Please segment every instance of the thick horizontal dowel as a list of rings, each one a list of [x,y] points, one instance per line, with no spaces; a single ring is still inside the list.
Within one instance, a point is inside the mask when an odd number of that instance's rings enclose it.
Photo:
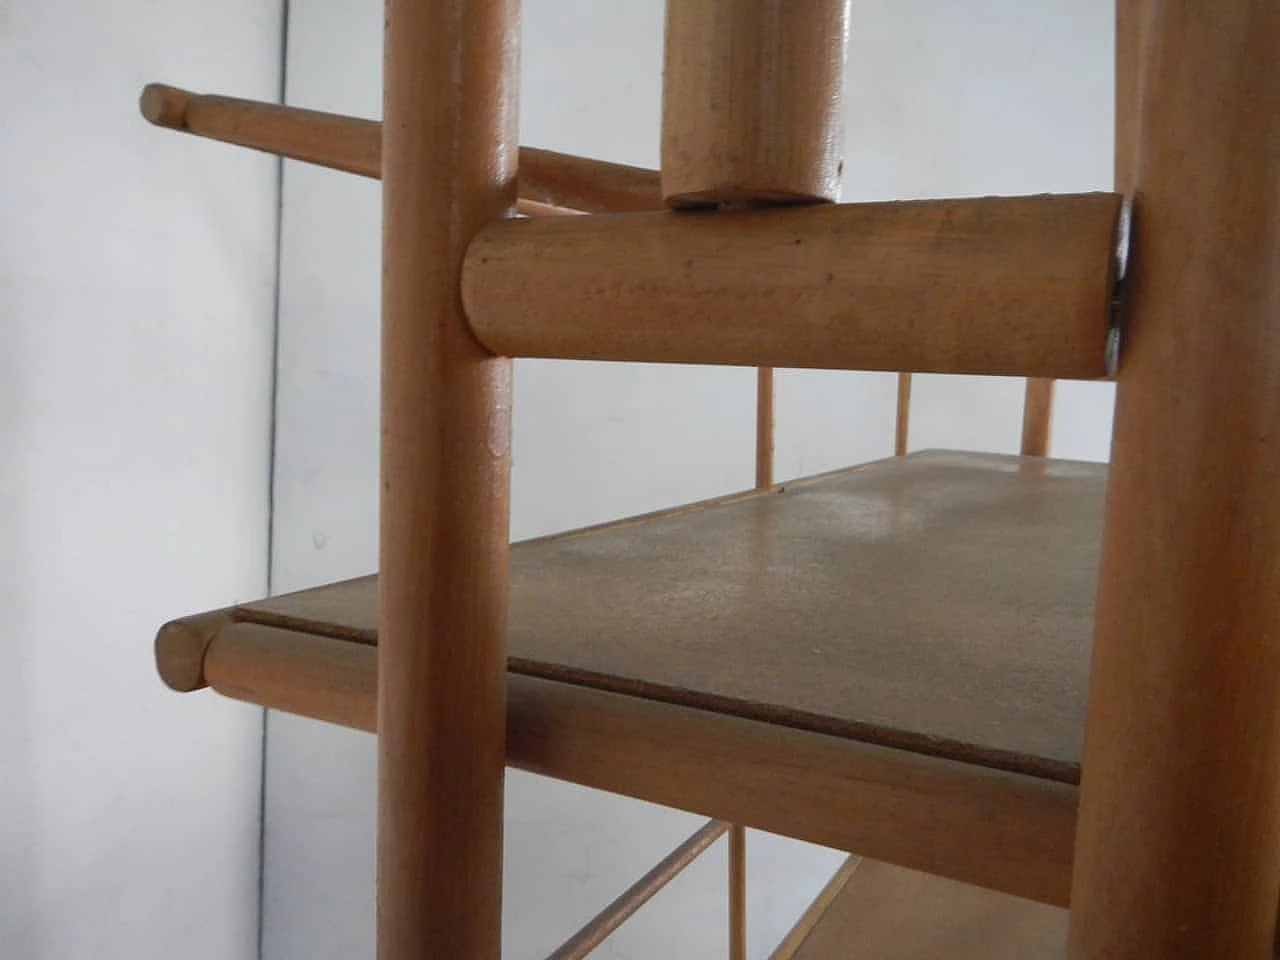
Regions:
[[[159,84],[150,84],[143,90],[140,105],[144,117],[152,124],[372,178],[381,178],[381,122],[256,101],[195,93]],[[518,155],[520,211],[537,216],[549,213],[546,206],[593,213],[665,210],[657,171],[567,155],[542,149],[521,147]]]
[[[468,250],[463,269],[463,297],[470,324],[480,342],[496,354],[523,357],[1010,375],[1087,379],[1104,377],[1121,197],[1109,194],[863,204],[717,213],[676,213],[492,223],[480,232]]]
[[[545,775],[719,818],[1058,905],[1067,903],[1075,819],[1076,787],[691,708],[508,673],[508,764]],[[371,732],[376,728],[377,649],[373,645],[315,636],[252,623],[237,623],[219,630],[209,645],[202,670],[210,686],[229,697]]]

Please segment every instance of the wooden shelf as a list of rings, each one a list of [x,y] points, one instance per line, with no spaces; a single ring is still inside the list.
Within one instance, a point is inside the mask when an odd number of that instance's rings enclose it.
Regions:
[[[777,490],[515,545],[511,557],[510,668],[514,672],[611,690],[1071,782],[1078,776],[1105,470],[1097,465],[930,451],[789,484]],[[237,619],[371,644],[376,642],[376,576],[237,607]]]
[[[970,453],[927,452],[853,468],[755,493],[515,545],[511,553],[509,750],[516,765],[1054,902],[1065,902],[1082,737],[1105,477],[1102,465]],[[375,720],[377,578],[369,577],[253,603],[165,628],[158,643],[162,674],[199,660],[190,645],[205,644],[204,669],[215,688],[240,698],[372,730]],[[844,822],[851,803],[884,805],[883,816],[899,828],[916,815],[929,840]],[[740,797],[745,782],[771,764],[787,768],[760,781],[767,791],[799,790],[807,800]],[[687,763],[694,783],[674,782],[638,761],[645,736],[672,771]],[[1003,844],[1009,863],[946,853],[965,843]],[[942,818],[932,778],[970,799]],[[980,859],[989,873],[970,875],[968,863]]]
[[[806,919],[812,923],[775,955],[773,960],[1016,960],[1064,956],[1067,930],[1066,910],[874,861],[854,859],[834,878],[832,896],[816,901],[822,907]]]

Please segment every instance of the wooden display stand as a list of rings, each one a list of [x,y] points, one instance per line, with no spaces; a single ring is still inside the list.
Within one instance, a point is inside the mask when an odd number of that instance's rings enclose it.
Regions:
[[[668,0],[661,173],[515,146],[517,0],[388,0],[383,123],[149,86],[142,111],[154,123],[384,180],[381,575],[177,620],[161,628],[156,655],[163,679],[379,734],[378,954],[386,960],[499,956],[503,765],[509,764],[714,818],[554,955],[580,958],[721,834],[730,835],[730,956],[745,956],[745,826],[830,845],[883,862],[849,860],[776,957],[967,957],[947,935],[984,916],[1003,932],[972,957],[1068,956],[1072,960],[1258,960],[1271,954],[1280,885],[1280,277],[1280,6],[1248,0],[1119,0],[1117,183],[1137,204],[1130,276],[1127,206],[1117,194],[836,206],[846,7],[842,0]],[[509,547],[510,356],[743,364],[758,367],[756,490],[735,497]],[[773,488],[773,366],[900,370],[895,458]],[[906,452],[912,370],[1028,376],[1021,457]],[[1119,379],[1112,468],[1047,459],[1054,378]]]

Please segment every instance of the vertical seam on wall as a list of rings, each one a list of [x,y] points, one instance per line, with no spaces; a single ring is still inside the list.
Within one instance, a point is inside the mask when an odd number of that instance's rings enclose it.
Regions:
[[[269,400],[266,558],[266,585],[268,596],[274,593],[275,573],[276,478],[280,373],[279,369],[280,351],[284,185],[284,159],[276,158],[274,281],[274,295],[271,338]],[[257,914],[257,959],[264,960],[266,920],[266,850],[269,711],[264,708],[261,713],[260,755],[259,760]],[[290,0],[281,0],[280,19],[279,75],[277,101],[282,104],[286,102]]]

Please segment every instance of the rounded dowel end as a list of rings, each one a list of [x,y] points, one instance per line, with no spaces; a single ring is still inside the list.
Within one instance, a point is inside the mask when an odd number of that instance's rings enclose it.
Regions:
[[[841,171],[841,101],[843,92],[848,11],[847,0],[668,0],[666,23],[661,151],[661,183],[664,200],[671,207],[813,203],[838,200]]]
[[[153,83],[144,87],[139,100],[140,111],[147,121],[158,126],[179,129],[184,126],[186,108],[190,95],[186,91],[161,84]]]
[[[231,620],[226,611],[216,611],[168,622],[159,629],[155,642],[155,657],[158,674],[168,687],[179,692],[191,692],[208,686],[204,671],[204,663],[207,650],[218,630]]]

